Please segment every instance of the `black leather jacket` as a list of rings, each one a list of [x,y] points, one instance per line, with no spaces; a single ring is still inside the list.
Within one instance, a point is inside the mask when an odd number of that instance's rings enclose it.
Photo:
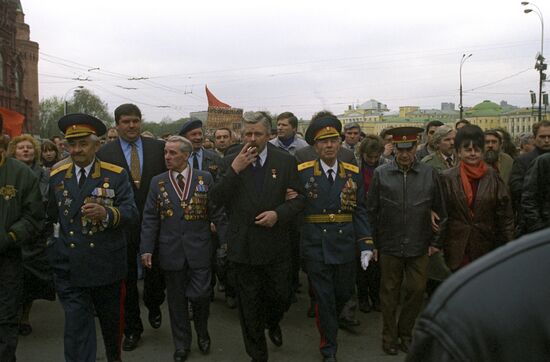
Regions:
[[[407,362],[496,361],[502,362],[531,361],[550,361],[550,350],[547,345],[550,338],[550,315],[548,311],[550,296],[548,277],[550,271],[550,228],[540,232],[531,234],[497,249],[458,271],[443,283],[432,297],[428,305],[417,321],[412,345],[406,360]]]
[[[525,178],[521,202],[525,228],[527,232],[533,232],[545,228],[550,227],[550,153],[546,153],[536,158],[532,164]]]
[[[414,257],[427,254],[428,246],[440,247],[439,236],[446,223],[446,213],[438,173],[430,166],[416,161],[406,172],[400,168],[395,161],[378,167],[375,171],[367,199],[367,211],[369,220],[371,224],[374,243],[380,253],[401,257]],[[431,213],[433,209],[440,217],[440,232],[436,234],[432,231],[431,222]]]

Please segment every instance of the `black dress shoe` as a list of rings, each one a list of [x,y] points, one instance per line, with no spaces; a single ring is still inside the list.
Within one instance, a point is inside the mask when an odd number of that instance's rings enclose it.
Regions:
[[[174,361],[177,362],[182,362],[186,361],[189,354],[189,350],[177,350],[174,354]]]
[[[324,356],[323,358],[323,362],[337,362],[336,356],[334,355],[330,355],[332,356]]]
[[[394,343],[383,343],[382,348],[385,353],[389,355],[396,355],[398,354],[398,350],[396,344]]]
[[[210,336],[208,334],[204,337],[198,337],[198,347],[202,354],[206,355],[207,354],[210,352],[211,342]]]
[[[411,342],[411,338],[403,337],[401,338],[401,342],[399,346],[399,349],[405,353],[408,353],[410,348]]]
[[[269,329],[268,332],[269,337],[271,341],[274,345],[278,347],[282,346],[283,342],[282,337],[282,333],[281,329],[279,325],[276,325],[276,326]]]
[[[148,319],[150,324],[152,328],[156,329],[160,328],[162,321],[162,315],[160,309],[161,308],[154,308],[150,310],[149,309]]]
[[[367,300],[368,301],[363,301],[359,302],[359,310],[364,313],[368,313],[371,312],[371,307],[369,301]]]
[[[25,323],[21,323],[19,326],[19,330],[18,331],[19,335],[23,336],[27,336],[31,334],[32,332],[32,328],[30,324]]]
[[[123,343],[122,348],[125,351],[132,351],[137,348],[139,340],[140,340],[141,336],[138,334],[132,334],[127,336],[126,336]]]
[[[236,300],[234,297],[231,297],[227,296],[226,299],[226,303],[227,307],[231,309],[235,309],[237,305]]]

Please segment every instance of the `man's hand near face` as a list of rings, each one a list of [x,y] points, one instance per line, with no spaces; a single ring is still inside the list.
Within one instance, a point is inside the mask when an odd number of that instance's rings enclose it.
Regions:
[[[250,148],[250,143],[246,143],[240,152],[237,156],[233,161],[231,165],[232,169],[238,174],[255,161],[258,156],[258,153],[256,147]]]

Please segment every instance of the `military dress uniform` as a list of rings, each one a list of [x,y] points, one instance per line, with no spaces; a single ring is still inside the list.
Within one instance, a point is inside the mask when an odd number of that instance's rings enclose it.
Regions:
[[[96,361],[96,340],[94,312],[96,312],[100,323],[108,361],[120,361],[120,348],[123,320],[124,287],[123,280],[127,272],[126,241],[122,226],[139,217],[130,186],[127,173],[120,167],[95,159],[92,163],[89,173],[81,186],[75,170],[77,167],[73,162],[67,163],[51,171],[48,216],[51,221],[55,223],[53,237],[48,243],[48,255],[55,274],[56,289],[65,314],[64,344],[66,361]],[[69,115],[60,119],[75,126],[73,131],[66,132],[66,137],[70,138],[72,132],[80,137],[90,135],[85,130],[90,126],[97,127],[97,119],[92,120],[86,115]],[[81,207],[87,203],[96,203],[105,207],[108,216],[103,221],[93,221],[81,213]],[[82,133],[78,131],[83,123]],[[94,133],[100,136],[101,130]]]
[[[298,168],[300,180],[306,191],[306,205],[304,211],[304,221],[301,228],[301,255],[316,298],[316,319],[321,336],[320,351],[327,361],[336,355],[337,343],[338,318],[345,304],[352,296],[355,284],[357,251],[373,250],[373,242],[370,236],[370,229],[367,218],[365,205],[364,184],[358,167],[338,160],[336,174],[333,182],[327,177],[321,159],[300,163]],[[321,120],[317,130],[326,123]],[[337,120],[330,120],[329,124]]]

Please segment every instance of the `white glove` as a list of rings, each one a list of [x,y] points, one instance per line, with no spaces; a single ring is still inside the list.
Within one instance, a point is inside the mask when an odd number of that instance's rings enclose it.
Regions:
[[[369,250],[366,250],[361,252],[360,261],[361,259],[361,266],[363,270],[367,270],[369,263],[373,256],[373,252]]]

